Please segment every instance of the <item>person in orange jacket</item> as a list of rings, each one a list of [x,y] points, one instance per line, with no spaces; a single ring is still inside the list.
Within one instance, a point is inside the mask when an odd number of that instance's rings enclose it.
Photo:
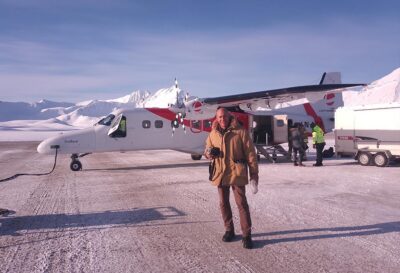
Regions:
[[[246,197],[245,188],[249,181],[248,176],[258,184],[258,165],[257,158],[254,146],[249,134],[229,112],[226,108],[219,108],[216,113],[216,120],[213,122],[212,129],[206,141],[206,146],[205,155],[208,159],[212,159],[213,165],[210,171],[210,179],[213,185],[217,186],[220,202],[220,207],[225,228],[225,233],[221,239],[225,242],[229,242],[233,240],[235,236],[232,214],[229,198],[231,187],[233,192],[235,201],[239,210],[240,222],[242,233],[242,241],[243,247],[249,249],[253,247],[251,235],[251,226],[252,226],[249,208]]]

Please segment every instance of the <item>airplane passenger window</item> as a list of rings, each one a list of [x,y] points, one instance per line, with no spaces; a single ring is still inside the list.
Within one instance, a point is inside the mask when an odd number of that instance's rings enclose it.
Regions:
[[[200,129],[201,125],[200,121],[196,120],[192,120],[191,122],[192,124],[192,128],[196,129]]]
[[[149,129],[151,126],[151,121],[147,120],[143,120],[142,123],[142,127],[146,129]]]
[[[162,128],[163,126],[163,121],[161,120],[155,120],[155,128]]]
[[[203,123],[203,129],[211,128],[212,124],[212,121],[210,120],[204,120]]]

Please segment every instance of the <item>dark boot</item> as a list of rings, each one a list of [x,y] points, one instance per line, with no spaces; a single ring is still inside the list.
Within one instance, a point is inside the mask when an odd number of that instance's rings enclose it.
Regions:
[[[222,241],[225,242],[231,242],[235,236],[235,235],[234,231],[226,231],[222,238]]]
[[[246,237],[243,237],[242,240],[243,248],[248,249],[252,249],[253,247],[253,243],[250,235]]]

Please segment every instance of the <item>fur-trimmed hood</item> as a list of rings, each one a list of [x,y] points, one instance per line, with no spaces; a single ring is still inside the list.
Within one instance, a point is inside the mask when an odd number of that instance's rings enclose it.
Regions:
[[[230,123],[228,129],[229,130],[235,129],[239,129],[242,128],[242,127],[238,121],[234,116],[231,116],[230,119]],[[217,120],[215,119],[212,124],[212,129],[214,130],[221,131],[221,129]]]

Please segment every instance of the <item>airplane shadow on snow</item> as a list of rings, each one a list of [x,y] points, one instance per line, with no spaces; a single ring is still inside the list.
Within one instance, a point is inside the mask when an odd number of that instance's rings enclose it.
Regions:
[[[115,170],[116,171],[137,170],[161,169],[177,168],[198,167],[203,167],[207,166],[208,168],[209,163],[207,162],[203,162],[199,163],[188,163],[168,164],[147,165],[143,166],[125,167],[105,168],[96,168],[84,169],[81,171],[111,171]]]
[[[304,241],[325,239],[353,237],[377,235],[387,233],[400,232],[400,221],[396,222],[390,222],[367,225],[325,228],[316,228],[306,229],[290,230],[262,233],[257,233],[252,235],[254,242],[255,248],[262,248],[269,245],[275,244]],[[257,240],[257,237],[269,237],[270,239]],[[274,238],[275,236],[280,238]],[[282,237],[284,236],[290,236],[288,237]]]
[[[92,228],[107,228],[123,226],[132,226],[140,224],[146,225],[153,221],[157,221],[155,225],[161,224],[159,221],[170,219],[175,220],[187,215],[185,213],[173,207],[151,207],[149,208],[135,208],[130,210],[112,211],[97,212],[84,214],[56,214],[0,217],[0,236],[9,235],[18,236],[20,231],[33,231],[44,232],[49,229],[53,232],[58,232],[62,230]],[[182,225],[187,222],[181,222]]]
[[[170,218],[175,220],[186,215],[185,213],[173,207],[155,207],[153,208],[135,208],[131,210],[119,211],[110,211],[81,214],[56,214],[27,216],[7,217],[0,217],[0,236],[8,235],[19,236],[21,231],[28,231],[28,234],[35,231],[40,232],[58,232],[72,230],[79,230],[105,228],[112,228],[124,226],[133,226],[142,224],[148,226],[151,221],[158,221],[151,225],[188,224],[188,222],[159,223]],[[400,232],[400,221],[395,222],[390,222],[358,226],[352,226],[325,228],[315,228],[307,229],[287,230],[263,233],[256,233],[252,235],[255,248],[262,248],[269,245],[313,240],[367,236],[383,234],[396,232]],[[267,237],[270,239],[257,239],[260,237]]]

